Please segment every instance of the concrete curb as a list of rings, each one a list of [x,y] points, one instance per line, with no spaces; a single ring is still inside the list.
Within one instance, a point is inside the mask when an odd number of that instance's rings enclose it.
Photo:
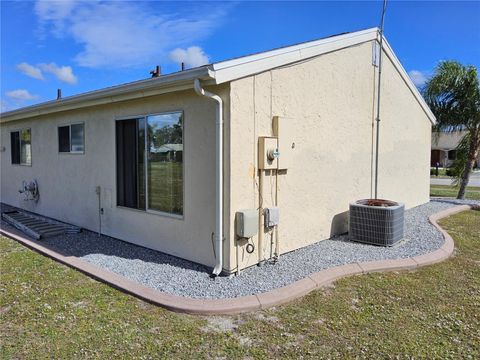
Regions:
[[[46,247],[40,242],[25,238],[22,233],[14,229],[10,232],[0,228],[0,233],[34,250],[122,291],[133,295],[141,299],[173,311],[195,314],[211,315],[216,314],[235,314],[263,309],[284,304],[301,297],[314,290],[347,276],[377,272],[410,270],[443,261],[452,255],[454,251],[454,242],[451,236],[438,225],[437,221],[445,217],[477,207],[471,205],[460,205],[429,216],[429,222],[441,232],[445,240],[444,244],[438,249],[430,253],[409,258],[346,264],[322,270],[283,287],[259,294],[234,298],[220,299],[193,299],[161,292],[147,287],[132,281],[120,275],[116,274],[72,256],[65,256]]]

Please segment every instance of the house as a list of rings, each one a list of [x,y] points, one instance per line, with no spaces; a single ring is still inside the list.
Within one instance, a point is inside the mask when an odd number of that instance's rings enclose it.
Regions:
[[[454,160],[456,160],[457,154],[456,149],[462,139],[466,133],[465,131],[457,131],[453,132],[433,132],[431,142],[432,143],[431,150],[431,166],[435,167],[438,162],[441,167],[449,167],[453,165]],[[478,167],[480,163],[480,153],[477,157],[476,163],[473,167]]]
[[[373,197],[374,179],[376,80],[378,76],[379,32],[376,28],[330,37],[211,64],[179,72],[55,100],[3,113],[1,117],[1,202],[22,208],[110,236],[213,267],[216,275],[222,270],[228,274],[271,258],[275,253],[282,254],[347,231],[349,203],[358,199]],[[431,128],[435,118],[385,39],[383,53],[378,196],[402,202],[409,208],[429,201],[429,173]],[[23,180],[37,179],[40,194],[38,202],[24,201],[17,191]],[[270,226],[265,222],[264,209],[268,209]]]
[[[162,161],[169,161],[182,162],[183,148],[183,144],[163,144],[163,145],[156,147],[152,145],[149,153],[151,158],[156,157]]]

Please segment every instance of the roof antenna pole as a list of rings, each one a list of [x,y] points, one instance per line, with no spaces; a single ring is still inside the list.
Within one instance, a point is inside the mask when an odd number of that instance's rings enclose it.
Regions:
[[[378,68],[378,75],[377,98],[377,105],[376,128],[376,137],[375,160],[375,177],[374,196],[376,200],[378,197],[378,171],[379,149],[379,137],[380,115],[381,86],[382,63],[383,43],[384,23],[385,11],[386,13],[387,0],[384,0],[380,26],[379,32],[380,42],[380,46]]]

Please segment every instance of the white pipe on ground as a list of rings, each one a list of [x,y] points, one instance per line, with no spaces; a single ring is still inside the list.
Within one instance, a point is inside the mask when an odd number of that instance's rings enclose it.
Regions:
[[[202,88],[199,79],[194,79],[194,90],[198,95],[207,97],[217,102],[216,117],[216,199],[216,203],[215,244],[216,264],[212,272],[212,276],[217,276],[222,272],[223,266],[223,187],[223,102],[220,96],[207,91]]]

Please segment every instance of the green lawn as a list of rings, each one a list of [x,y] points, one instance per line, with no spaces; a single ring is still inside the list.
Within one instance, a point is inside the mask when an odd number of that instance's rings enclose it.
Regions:
[[[199,317],[173,313],[143,302],[91,279],[82,274],[35,253],[7,238],[0,238],[0,357],[5,359],[72,358],[140,358],[189,359],[214,358],[218,359],[305,358],[367,358],[372,359],[405,358],[480,358],[480,211],[468,211],[443,220],[442,224],[454,238],[457,245],[456,256],[445,262],[412,272],[375,274],[342,279],[333,286],[313,293],[288,305],[269,310],[238,316]]]
[[[430,185],[430,196],[441,197],[456,197],[458,193],[458,187],[446,185]],[[480,187],[467,187],[465,199],[480,200]]]
[[[148,168],[149,180],[148,182],[149,186],[148,190],[149,198],[149,207],[160,211],[177,214],[183,214],[183,164],[178,162],[149,162],[149,170]]]

